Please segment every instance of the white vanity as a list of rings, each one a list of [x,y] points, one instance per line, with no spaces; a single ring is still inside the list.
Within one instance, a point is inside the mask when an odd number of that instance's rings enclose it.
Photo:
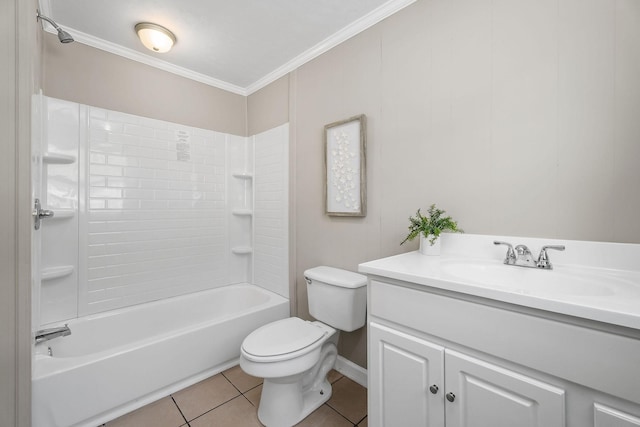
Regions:
[[[445,235],[442,242],[442,255],[434,257],[413,252],[361,264],[358,271],[368,275],[368,394],[369,398],[368,421],[370,426],[489,427],[623,427],[640,426],[640,245],[476,235]],[[527,245],[535,254],[544,245],[566,245],[565,252],[549,252],[554,269],[546,270],[505,265],[505,248],[494,246],[494,239]]]

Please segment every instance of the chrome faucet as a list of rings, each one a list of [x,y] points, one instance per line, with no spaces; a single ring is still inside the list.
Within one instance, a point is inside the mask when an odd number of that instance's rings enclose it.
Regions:
[[[494,245],[504,245],[508,246],[507,254],[504,260],[504,264],[509,265],[524,267],[545,269],[549,270],[553,268],[548,256],[547,250],[550,249],[564,251],[566,246],[562,245],[549,245],[543,246],[536,261],[532,258],[532,253],[526,245],[518,245],[514,248],[509,242],[494,241]]]
[[[71,335],[71,331],[66,323],[63,327],[50,328],[37,331],[35,337],[35,343],[38,344],[55,338],[60,337]]]
[[[550,249],[561,251],[565,250],[565,245],[547,245],[543,246],[538,257],[537,262],[537,267],[545,269],[552,269],[553,267],[548,257],[547,250]]]

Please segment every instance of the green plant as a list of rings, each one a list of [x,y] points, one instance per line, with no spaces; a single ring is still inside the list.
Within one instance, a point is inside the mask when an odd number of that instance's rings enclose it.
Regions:
[[[427,211],[428,216],[422,215],[419,208],[415,217],[410,217],[409,233],[405,239],[401,243],[401,245],[408,241],[411,241],[422,233],[428,240],[432,247],[443,231],[458,232],[463,233],[464,231],[458,227],[457,222],[453,220],[450,216],[444,216],[445,211],[437,208],[435,204],[432,204]]]

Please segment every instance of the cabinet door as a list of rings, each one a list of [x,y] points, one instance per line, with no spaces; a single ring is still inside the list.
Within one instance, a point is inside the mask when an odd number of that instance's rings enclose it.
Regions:
[[[443,370],[444,348],[405,333],[371,322],[369,326],[369,376],[368,393],[369,399],[368,422],[371,427],[419,427],[443,427],[444,423]]]
[[[446,411],[447,427],[558,427],[565,426],[564,390],[498,366],[447,349],[445,359],[445,371],[447,400]]]
[[[594,404],[594,423],[595,427],[640,427],[640,418],[598,403]]]

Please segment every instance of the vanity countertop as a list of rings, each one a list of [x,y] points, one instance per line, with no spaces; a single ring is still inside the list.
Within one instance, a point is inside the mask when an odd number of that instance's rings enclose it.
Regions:
[[[359,264],[359,272],[465,294],[640,330],[640,245],[515,237],[472,235],[444,235],[442,242],[442,256],[425,256],[416,251]],[[501,240],[529,246],[536,256],[538,248],[548,244],[565,244],[566,252],[550,253],[553,270],[547,270],[509,266],[503,263],[505,249],[493,246],[493,240]]]

